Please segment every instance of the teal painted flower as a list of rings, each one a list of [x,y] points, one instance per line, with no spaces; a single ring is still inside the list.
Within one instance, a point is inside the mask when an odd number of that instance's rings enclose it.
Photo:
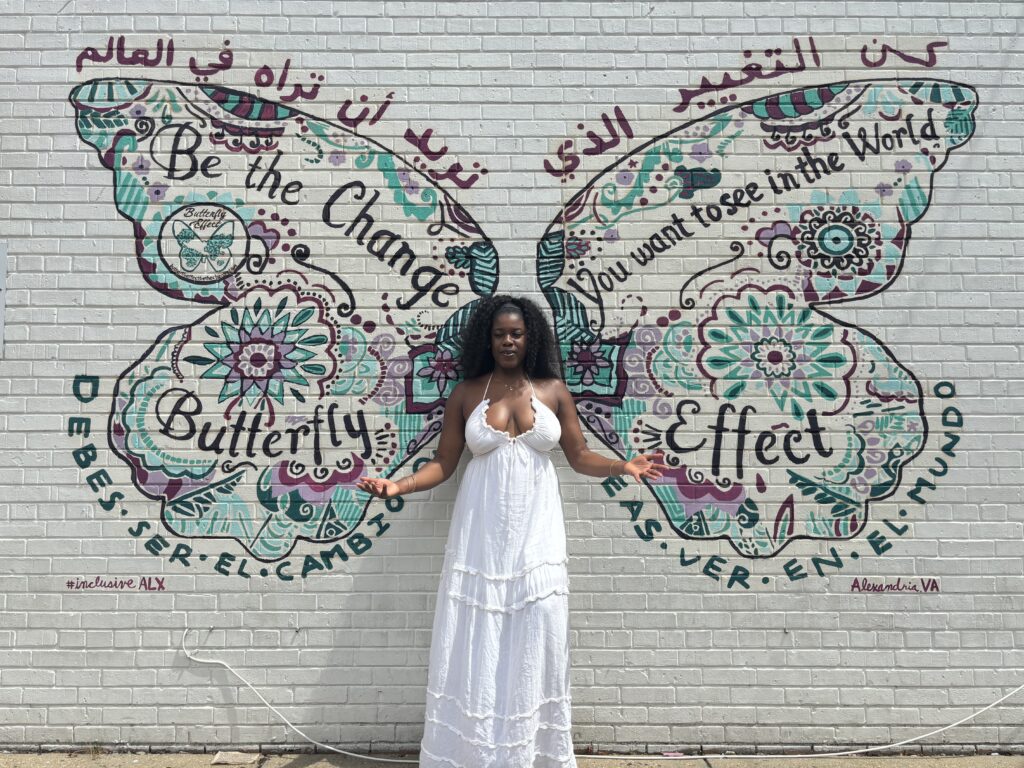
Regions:
[[[834,413],[845,405],[850,393],[849,379],[854,369],[855,354],[847,339],[847,329],[831,323],[810,308],[794,306],[794,296],[784,287],[765,289],[750,284],[735,294],[727,294],[718,299],[711,313],[700,326],[699,335],[702,347],[697,359],[701,371],[710,378],[713,395],[731,400],[760,393],[767,394],[780,411],[802,419],[807,410],[813,408],[822,413]]]
[[[661,384],[671,390],[701,391],[703,379],[696,365],[696,356],[699,350],[696,336],[692,324],[687,320],[682,320],[667,327],[664,336],[656,345],[650,357],[650,371]]]
[[[272,401],[284,404],[286,391],[303,403],[306,398],[304,392],[333,373],[335,366],[331,353],[330,326],[322,321],[323,306],[305,296],[300,303],[295,295],[286,295],[273,305],[257,299],[252,307],[234,308],[217,313],[221,322],[204,325],[204,332],[213,339],[202,344],[211,357],[199,355],[186,357],[185,361],[205,368],[200,378],[221,380],[218,402],[244,399],[249,405],[273,408]]]

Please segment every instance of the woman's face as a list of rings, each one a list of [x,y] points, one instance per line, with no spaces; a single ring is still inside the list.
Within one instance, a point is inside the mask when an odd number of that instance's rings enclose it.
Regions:
[[[518,312],[506,311],[495,316],[492,323],[491,338],[491,350],[495,363],[495,367],[511,371],[524,365],[526,349],[526,328],[523,315]]]

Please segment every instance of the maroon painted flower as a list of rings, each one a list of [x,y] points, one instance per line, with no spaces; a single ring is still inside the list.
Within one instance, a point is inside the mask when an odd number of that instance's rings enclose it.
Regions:
[[[443,394],[449,383],[458,379],[461,371],[461,365],[449,350],[440,348],[427,365],[418,371],[416,375],[429,379],[438,389],[439,393]]]
[[[569,368],[580,378],[580,382],[586,386],[592,385],[596,380],[602,369],[611,367],[611,363],[601,349],[600,342],[594,342],[589,344],[574,342],[572,350],[567,361]]]

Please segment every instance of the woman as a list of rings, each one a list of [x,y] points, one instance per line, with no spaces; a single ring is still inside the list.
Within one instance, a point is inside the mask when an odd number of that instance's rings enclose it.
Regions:
[[[573,470],[597,477],[628,474],[635,479],[661,477],[655,455],[640,455],[628,461],[606,459],[587,448],[572,397],[562,379],[553,334],[539,308],[529,299],[498,296],[481,300],[463,334],[461,363],[465,377],[448,398],[437,454],[419,470],[396,481],[380,478],[361,478],[357,487],[382,498],[432,489],[454,473],[465,445],[474,453],[457,494],[438,595],[430,652],[425,730],[420,753],[420,768],[530,768],[575,766],[570,723],[567,553],[561,499],[550,451],[559,443]]]

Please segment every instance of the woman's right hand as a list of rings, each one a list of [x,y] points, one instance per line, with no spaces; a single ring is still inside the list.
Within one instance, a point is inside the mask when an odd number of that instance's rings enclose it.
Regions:
[[[356,487],[374,496],[382,498],[390,498],[400,494],[398,484],[386,478],[377,478],[363,477],[356,483]]]

